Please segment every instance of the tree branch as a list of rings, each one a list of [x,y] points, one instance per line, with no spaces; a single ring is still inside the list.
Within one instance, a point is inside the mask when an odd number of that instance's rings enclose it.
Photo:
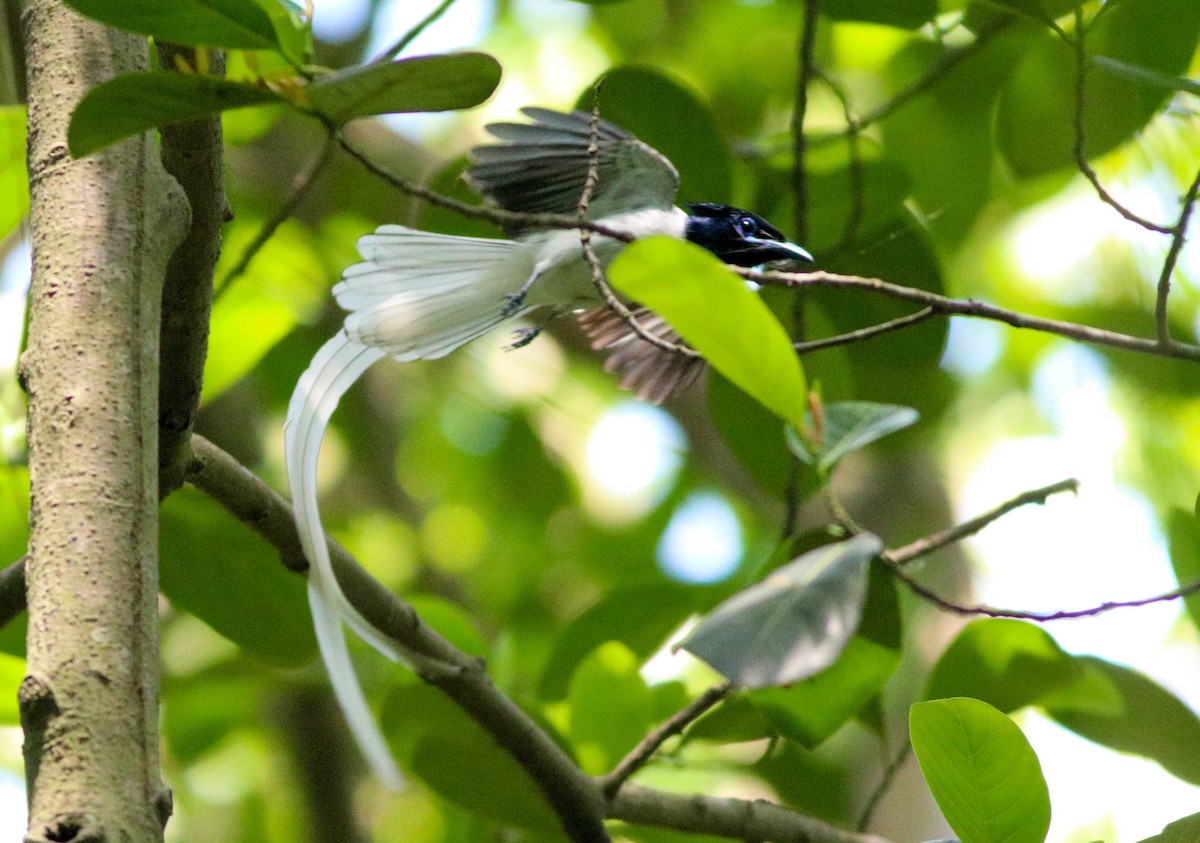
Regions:
[[[848,332],[815,340],[794,343],[793,346],[798,354],[804,354],[828,348],[867,340],[876,336],[905,328],[924,321],[936,314],[933,307],[927,306],[917,312],[885,322]]]
[[[865,290],[901,300],[914,302],[932,308],[937,314],[964,316],[1002,322],[1016,328],[1030,329],[1092,344],[1101,345],[1154,356],[1190,360],[1200,360],[1200,346],[1176,342],[1164,343],[1156,339],[1139,337],[1076,323],[1037,317],[978,301],[957,299],[915,288],[894,284],[881,279],[846,275],[820,271],[803,273],[767,272],[743,270],[742,276],[761,284],[800,288],[807,286],[819,286]]]
[[[192,212],[190,228],[168,264],[163,290],[159,358],[159,468],[160,498],[182,485],[187,445],[201,395],[213,293],[213,272],[220,253],[222,224],[232,215],[224,192],[223,141],[220,115],[213,116],[163,127],[160,153],[164,168],[181,184]],[[196,67],[196,49],[163,43],[158,46],[160,67],[175,68],[177,57]],[[208,52],[211,73],[224,76],[225,55],[221,50]]]
[[[492,684],[482,661],[460,651],[421,620],[414,610],[360,567],[340,545],[330,539],[329,546],[335,573],[348,599],[369,622],[413,652],[440,666],[422,671],[421,678],[441,689],[495,739],[533,778],[573,841],[580,843],[608,843],[609,837],[603,826],[603,801],[592,781],[581,772],[555,741],[529,716]],[[188,482],[200,489],[280,550],[285,566],[300,572],[307,567],[300,545],[291,508],[280,496],[216,445],[197,435],[192,438],[194,457],[188,472]]]
[[[669,828],[679,831],[721,836],[759,843],[888,843],[884,838],[842,830],[767,801],[671,794],[626,784],[609,805],[608,817],[631,823]]]
[[[804,0],[802,16],[803,26],[799,47],[796,87],[796,104],[794,109],[791,129],[792,133],[792,173],[794,232],[797,242],[803,243],[808,237],[808,225],[807,220],[809,204],[808,177],[805,162],[807,146],[807,138],[804,132],[804,124],[808,106],[808,87],[815,75],[815,46],[819,15],[819,0]]]
[[[987,526],[1015,509],[1031,504],[1043,504],[1052,495],[1067,492],[1078,493],[1079,481],[1073,477],[1036,489],[1027,491],[968,521],[938,533],[918,540],[901,548],[888,552],[888,556],[896,565],[904,565],[920,557],[933,552],[947,545],[961,540],[979,532]]]
[[[709,688],[702,694],[650,732],[622,759],[610,773],[599,780],[601,789],[607,799],[612,799],[631,776],[648,762],[661,745],[672,736],[682,733],[685,728],[726,697],[732,688],[731,682],[724,682]]]

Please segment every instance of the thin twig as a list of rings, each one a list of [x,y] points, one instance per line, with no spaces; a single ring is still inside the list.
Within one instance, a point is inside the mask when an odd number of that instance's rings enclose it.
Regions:
[[[1085,149],[1086,143],[1085,115],[1086,101],[1086,81],[1090,64],[1086,51],[1086,28],[1081,4],[1075,7],[1075,37],[1069,40],[1075,50],[1076,72],[1074,98],[1074,137],[1073,155],[1078,169],[1092,185],[1099,198],[1114,209],[1124,218],[1146,229],[1161,233],[1173,233],[1172,228],[1144,218],[1125,207],[1106,190],[1095,171],[1088,162]]]
[[[405,49],[427,28],[439,19],[456,0],[444,0],[440,4],[407,32],[395,43],[376,57],[373,61],[378,62],[390,61],[398,55]]]
[[[842,242],[829,251],[837,252],[846,248],[856,240],[865,214],[865,172],[860,148],[861,126],[851,104],[849,93],[842,84],[820,68],[814,68],[814,72],[838,100],[842,107],[846,127],[845,134],[849,155],[848,174],[851,203],[841,237]]]
[[[848,332],[815,340],[794,343],[793,347],[798,354],[804,354],[828,348],[866,340],[882,334],[902,329],[924,321],[937,314],[932,306],[928,306],[918,311],[886,322]]]
[[[663,743],[671,737],[682,733],[685,728],[726,697],[732,688],[731,682],[724,682],[711,687],[646,735],[614,768],[610,773],[599,780],[601,789],[606,798],[612,799],[627,780],[647,763]]]
[[[895,777],[912,752],[912,747],[909,741],[905,740],[898,753],[886,767],[880,780],[873,790],[860,815],[855,827],[858,831],[863,832],[870,823],[877,808],[893,782]]]
[[[1080,482],[1073,477],[1040,488],[1024,492],[975,518],[887,553],[890,559],[898,565],[904,565],[914,560],[979,532],[987,526],[1015,509],[1032,504],[1043,505],[1051,495],[1068,492],[1077,494]]]
[[[954,299],[924,290],[895,284],[880,279],[818,271],[802,273],[768,272],[741,270],[742,276],[761,284],[791,287],[802,287],[807,285],[862,289],[897,299],[914,302],[933,308],[938,314],[964,316],[1001,322],[1017,328],[1029,329],[1086,342],[1154,356],[1200,361],[1200,346],[1176,342],[1163,343],[1156,339],[1139,337],[1076,323],[1037,317],[978,301]]]
[[[577,207],[579,233],[582,252],[590,270],[592,283],[609,308],[641,339],[664,351],[689,357],[700,357],[699,352],[682,343],[675,343],[653,334],[644,328],[630,309],[615,294],[608,283],[592,242],[592,230],[586,227],[588,206],[598,185],[598,154],[600,111],[599,92],[604,78],[595,85],[593,108],[589,126],[588,165],[584,188]]]
[[[1168,310],[1168,301],[1171,285],[1171,279],[1178,259],[1186,240],[1186,234],[1192,212],[1200,192],[1200,170],[1198,170],[1183,200],[1180,216],[1173,227],[1171,244],[1166,255],[1157,285],[1155,314],[1157,334],[1160,342],[1166,344],[1174,344],[1170,332]]]
[[[919,583],[899,565],[892,563],[887,553],[881,555],[894,575],[919,597],[949,613],[965,616],[982,616],[1028,620],[1040,623],[1060,620],[1096,616],[1119,608],[1132,608],[1179,599],[1200,592],[1200,580],[1167,592],[1151,597],[1126,601],[1109,601],[1089,608],[1074,610],[1063,610],[1043,613],[1020,610],[1001,609],[982,604],[970,605],[959,604],[942,597],[935,592]]]
[[[253,259],[274,234],[280,225],[293,215],[307,193],[331,159],[335,148],[334,137],[329,135],[320,151],[293,180],[291,193],[285,202],[265,221],[256,235],[243,252],[237,263],[225,275],[214,293],[214,304],[246,270]]]

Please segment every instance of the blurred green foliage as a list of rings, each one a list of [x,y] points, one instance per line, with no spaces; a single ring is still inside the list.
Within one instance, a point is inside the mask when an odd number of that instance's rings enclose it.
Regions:
[[[1088,237],[1100,204],[1074,168],[1075,6],[1058,0],[821,0],[802,167],[792,135],[802,4],[783,0],[635,0],[590,3],[457,1],[489,24],[480,44],[504,69],[498,96],[482,108],[446,117],[351,123],[346,135],[380,167],[463,200],[475,199],[457,177],[485,122],[514,119],[520,105],[591,108],[594,76],[605,71],[601,112],[668,155],[682,174],[681,201],[728,201],[760,212],[815,253],[820,267],[1149,337],[1165,243],[1128,224]],[[621,449],[597,452],[596,425],[628,401],[567,319],[527,348],[509,354],[497,336],[438,361],[378,365],[335,414],[320,468],[325,526],[459,648],[488,659],[492,678],[591,774],[604,774],[648,731],[717,679],[706,667],[669,649],[687,623],[811,547],[831,541],[825,479],[791,459],[780,420],[718,374],[664,408],[683,433],[675,469],[649,470],[656,457],[631,436]],[[360,647],[355,653],[409,787],[393,797],[363,779],[338,717],[297,717],[295,705],[325,695],[300,578],[284,570],[269,546],[193,490],[168,498],[162,517],[165,769],[178,803],[167,838],[208,841],[368,839],[420,843],[564,839],[525,772],[441,693]],[[972,695],[1007,713],[1034,706],[1094,742],[1154,759],[1178,778],[1196,782],[1197,717],[1168,688],[1129,668],[1066,652],[1049,629],[996,618],[953,629],[874,564],[860,631],[832,666],[794,686],[734,694],[661,752],[637,781],[671,790],[765,796],[830,821],[852,825],[906,734],[906,706],[917,699]],[[385,221],[474,236],[500,236],[494,227],[406,197],[338,154],[243,274],[222,282],[325,140],[313,117],[275,105],[226,115],[228,190],[236,218],[225,230],[199,430],[282,490],[282,419],[294,381],[341,319],[327,289],[356,257],[354,239]],[[843,458],[832,486],[852,516],[894,548],[954,521],[949,499],[997,440],[1053,432],[1059,421],[1041,382],[1046,361],[1068,341],[1003,327],[988,334],[935,318],[906,329],[802,356],[805,377],[823,401],[887,402],[917,409],[921,422]],[[1198,165],[1196,98],[1155,82],[1199,72],[1200,5],[1191,0],[1092,1],[1081,6],[1087,29],[1083,151],[1108,185],[1168,225]],[[1160,517],[1180,581],[1200,575],[1200,532],[1188,514],[1200,474],[1200,366],[1087,348],[1123,427],[1112,473]],[[732,573],[711,583],[682,583],[666,574],[664,533],[678,507],[695,492],[715,492],[742,529]],[[796,339],[817,339],[911,314],[916,306],[858,290],[765,290],[762,299]],[[28,203],[20,170],[23,110],[0,111],[0,193],[0,248],[7,253]],[[249,36],[282,48],[289,73],[306,52],[306,27],[248,12],[251,26],[217,27],[208,42],[236,48]],[[0,563],[19,558],[27,542],[27,471],[0,467]],[[1177,339],[1194,343],[1200,302],[1195,246],[1178,269],[1170,319]],[[958,558],[946,551],[917,574],[960,602],[972,603]],[[328,44],[316,29],[315,62],[337,69],[364,60],[368,32]],[[0,631],[0,682],[11,701],[25,629],[19,620]],[[927,805],[881,808],[871,828],[885,834],[918,814],[929,837],[944,832]],[[652,478],[640,487],[606,487],[597,465],[628,457],[627,474]],[[1057,246],[1023,259],[1021,234],[1059,225]],[[1196,599],[1174,635],[1197,663]],[[360,828],[331,837],[329,801],[341,800]],[[323,790],[306,771],[306,753],[337,760]],[[1068,197],[1079,227],[1037,216]],[[261,63],[233,54],[243,97]],[[627,826],[629,840],[708,839]],[[1,402],[0,425],[20,424],[20,408]],[[1115,59],[1147,74],[1116,73],[1097,59]],[[182,6],[161,19],[189,26]],[[16,709],[0,704],[0,723],[14,723]]]

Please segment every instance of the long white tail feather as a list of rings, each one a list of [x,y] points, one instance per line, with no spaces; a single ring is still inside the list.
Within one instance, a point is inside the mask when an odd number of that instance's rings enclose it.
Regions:
[[[345,323],[346,333],[357,342],[381,348],[400,361],[438,358],[478,337],[511,315],[508,296],[518,291],[532,272],[532,264],[518,253],[521,245],[511,241],[452,236],[389,225],[359,239],[359,249],[366,261],[348,268],[333,293],[341,306],[350,312]]]
[[[349,312],[344,327],[319,350],[297,384],[289,406],[285,432],[286,464],[300,542],[310,563],[308,594],[319,647],[338,701],[358,744],[380,781],[393,788],[399,785],[402,777],[368,705],[350,657],[342,624],[347,623],[357,634],[393,661],[402,656],[399,646],[374,627],[348,602],[334,574],[319,514],[316,479],[320,448],[327,425],[342,396],[373,363],[389,353],[401,361],[440,357],[484,333],[509,316],[507,295],[516,292],[532,270],[513,256],[517,244],[508,241],[453,237],[386,225],[359,240],[359,249],[366,261],[348,268],[333,291],[340,305]]]
[[[394,660],[400,655],[397,646],[366,621],[346,599],[333,571],[318,508],[316,478],[320,447],[328,420],[341,397],[384,352],[361,345],[339,332],[319,350],[294,390],[285,427],[285,460],[300,542],[310,563],[308,589],[317,641],[337,699],[357,742],[378,778],[390,788],[400,785],[401,774],[369,709],[347,648],[342,625],[343,620],[380,652]]]

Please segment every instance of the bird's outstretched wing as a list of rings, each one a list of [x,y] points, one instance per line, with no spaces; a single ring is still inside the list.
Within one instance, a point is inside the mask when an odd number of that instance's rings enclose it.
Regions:
[[[606,307],[579,313],[578,318],[594,349],[612,351],[605,362],[605,369],[621,376],[621,386],[634,392],[641,399],[658,404],[674,393],[687,388],[703,373],[707,364],[703,358],[673,353],[642,338],[612,309]],[[632,310],[632,316],[646,333],[671,343],[682,344],[683,340],[666,321],[649,309],[642,307]]]
[[[502,143],[476,147],[469,155],[472,165],[463,175],[469,186],[501,207],[514,212],[575,214],[588,173],[592,115],[579,111],[567,113],[532,107],[521,110],[532,123],[494,123],[486,128]],[[642,209],[670,209],[674,204],[679,182],[678,171],[664,155],[615,125],[601,119],[597,130],[597,153],[598,181],[589,208],[589,217],[599,219]]]

